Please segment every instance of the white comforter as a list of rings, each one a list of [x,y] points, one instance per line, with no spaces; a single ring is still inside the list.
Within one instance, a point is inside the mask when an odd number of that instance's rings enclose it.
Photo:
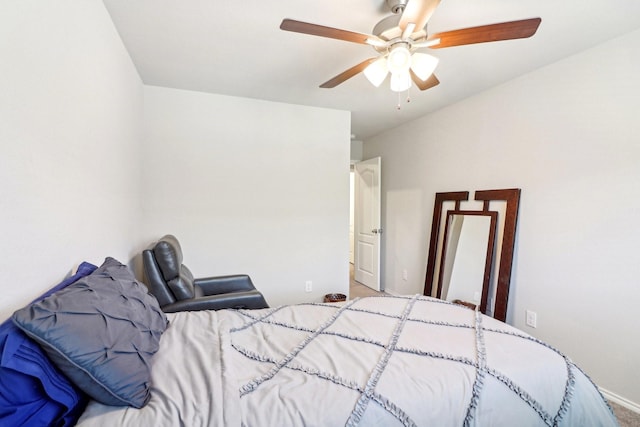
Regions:
[[[339,304],[307,304],[259,310],[183,312],[169,315],[171,324],[162,337],[159,351],[154,357],[152,372],[152,398],[143,409],[108,407],[92,401],[78,423],[82,427],[101,426],[406,426],[613,426],[618,425],[609,407],[587,376],[567,358],[549,346],[512,327],[463,307],[421,296],[405,297],[370,297]]]

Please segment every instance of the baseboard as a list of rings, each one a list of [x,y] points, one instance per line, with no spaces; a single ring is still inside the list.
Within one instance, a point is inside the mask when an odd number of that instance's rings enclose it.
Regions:
[[[614,393],[600,387],[600,391],[606,399],[617,404],[626,408],[636,413],[640,413],[640,404],[631,401]]]

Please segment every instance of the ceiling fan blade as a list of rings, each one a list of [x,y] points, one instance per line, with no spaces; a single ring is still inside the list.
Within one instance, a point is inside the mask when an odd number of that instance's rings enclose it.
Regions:
[[[422,91],[426,90],[438,85],[439,81],[434,74],[430,74],[432,75],[424,81],[419,78],[412,70],[410,70],[411,78],[418,88]]]
[[[403,12],[399,22],[399,27],[404,31],[408,24],[415,23],[415,29],[419,31],[424,28],[427,23],[440,2],[440,0],[409,0]]]
[[[352,67],[329,80],[321,85],[320,84],[320,88],[333,88],[342,83],[361,72],[370,64],[379,58],[370,58]]]
[[[384,42],[377,37],[373,35],[338,29],[334,28],[310,23],[289,19],[283,19],[279,29],[288,31],[312,35],[330,38],[357,43],[362,44],[384,44]]]
[[[437,33],[429,36],[427,40],[434,40],[439,39],[439,43],[432,45],[432,49],[451,47],[471,44],[515,39],[531,37],[537,30],[541,22],[541,18],[532,18],[523,20],[487,25]]]

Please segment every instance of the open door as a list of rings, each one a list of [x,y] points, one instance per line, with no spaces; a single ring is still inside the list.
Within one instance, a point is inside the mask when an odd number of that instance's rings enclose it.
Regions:
[[[380,242],[382,230],[381,225],[381,157],[375,157],[355,164],[355,211],[354,276],[355,280],[377,291],[381,291],[380,278]]]

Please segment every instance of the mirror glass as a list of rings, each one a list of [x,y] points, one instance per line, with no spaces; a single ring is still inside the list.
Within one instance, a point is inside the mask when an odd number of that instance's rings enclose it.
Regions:
[[[475,306],[480,304],[486,277],[490,278],[490,268],[492,264],[493,252],[493,246],[489,239],[495,235],[491,231],[496,228],[491,215],[460,213],[449,211],[445,227],[445,241],[443,250],[439,289],[441,298],[450,301],[460,301]]]

